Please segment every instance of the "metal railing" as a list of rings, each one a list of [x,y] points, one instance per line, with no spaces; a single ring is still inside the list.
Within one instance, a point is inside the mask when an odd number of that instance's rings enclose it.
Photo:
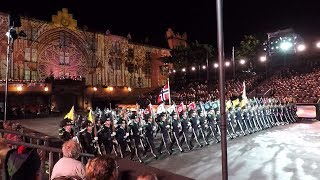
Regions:
[[[17,141],[7,140],[7,143],[14,146],[18,146],[22,145],[27,147],[29,148],[33,148],[38,150],[38,153],[41,157],[41,162],[39,174],[39,178],[42,179],[46,179],[45,177],[48,172],[48,178],[50,179],[52,171],[54,165],[58,159],[62,158],[62,151],[60,148],[52,147],[49,146],[49,142],[51,138],[48,136],[38,136],[31,134],[27,134],[16,131],[13,131],[0,129],[0,133],[4,133],[13,134],[19,136],[21,136],[22,140],[23,141]],[[94,154],[80,153],[80,157],[79,158],[84,165],[86,161],[89,157],[90,158],[94,157]],[[48,164],[48,168],[46,168],[46,164]],[[26,140],[30,142],[25,142]]]

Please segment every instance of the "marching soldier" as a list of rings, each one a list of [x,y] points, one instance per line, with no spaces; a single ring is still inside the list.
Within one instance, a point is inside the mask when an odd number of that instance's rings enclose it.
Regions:
[[[100,143],[98,144],[103,144],[106,154],[111,154],[111,153],[113,149],[113,143],[112,139],[115,134],[112,130],[110,118],[107,118],[106,120],[99,131],[98,134],[99,139]]]
[[[123,120],[119,120],[121,121],[118,121],[119,126],[116,131],[116,138],[118,143],[120,147],[119,149],[121,158],[123,158],[126,152],[127,147],[129,147],[129,151],[131,151],[130,147],[127,142],[128,140],[129,133],[126,132],[126,122]]]
[[[83,122],[82,127],[82,131],[80,135],[80,142],[84,152],[88,153],[89,154],[95,154],[96,156],[97,151],[96,151],[94,143],[95,143],[96,139],[94,139],[93,130],[93,124],[89,121],[87,120]]]
[[[243,127],[243,122],[241,114],[241,110],[239,105],[238,104],[234,110],[234,116],[236,123],[236,124],[238,128],[238,130],[240,130],[243,135],[246,136],[247,134],[245,133],[245,129]]]
[[[73,138],[74,136],[74,132],[72,128],[73,123],[71,123],[73,122],[69,119],[66,118],[62,120],[60,124],[59,135],[60,139],[64,140],[62,141],[67,141]]]
[[[173,154],[172,153],[172,149],[170,149],[169,144],[169,136],[168,129],[170,129],[170,125],[168,125],[166,121],[166,117],[164,113],[162,114],[160,114],[160,120],[159,124],[161,133],[161,136],[162,140],[158,151],[160,155],[161,153],[162,155],[162,150],[163,146],[165,147],[169,155]]]
[[[207,142],[210,136],[211,135],[216,142],[217,143],[221,142],[220,141],[217,137],[219,132],[215,131],[217,130],[215,127],[216,122],[215,117],[215,113],[213,108],[210,108],[210,109],[207,116],[208,126],[208,130],[206,138],[207,140]]]
[[[193,144],[192,144],[194,139],[195,139],[199,146],[202,148],[204,146],[199,142],[198,138],[199,134],[198,136],[198,127],[199,123],[197,118],[196,117],[196,112],[194,110],[190,110],[189,112],[191,117],[190,116],[190,120],[192,131],[192,135],[190,140],[190,144],[191,148],[193,148]]]
[[[146,151],[150,148],[152,154],[157,160],[158,156],[155,153],[154,136],[154,132],[156,131],[156,127],[153,124],[153,120],[151,116],[147,115],[146,114],[145,118],[147,121],[147,122],[144,128],[145,128],[145,135],[147,143],[148,147],[147,145]]]
[[[185,142],[189,150],[191,150],[190,143],[189,134],[189,130],[190,124],[187,113],[184,111],[182,111],[180,117],[181,121],[181,125],[182,131],[181,130],[182,136],[182,138],[180,142],[181,146],[182,145],[184,141]]]
[[[129,126],[130,130],[130,135],[132,146],[133,151],[132,151],[130,159],[132,160],[134,156],[135,155],[136,155],[140,163],[143,163],[142,158],[141,160],[139,145],[141,142],[141,132],[140,134],[142,127],[141,129],[139,122],[140,124],[140,119],[133,114],[131,117],[133,120]]]
[[[199,114],[200,114],[199,117],[199,123],[198,127],[201,134],[202,138],[204,141],[206,145],[210,145],[209,144],[207,141],[205,133],[206,128],[207,124],[207,121],[205,115],[203,111],[200,111]]]
[[[173,115],[172,128],[172,137],[173,135],[172,141],[170,147],[171,150],[173,146],[176,143],[179,148],[180,152],[183,152],[183,150],[180,144],[180,140],[179,142],[180,137],[181,125],[180,121],[178,119],[177,113],[175,112],[173,112],[172,117]]]

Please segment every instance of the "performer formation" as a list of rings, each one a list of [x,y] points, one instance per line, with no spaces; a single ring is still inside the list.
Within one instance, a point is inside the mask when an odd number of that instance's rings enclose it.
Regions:
[[[144,110],[137,108],[135,112],[125,109],[107,109],[101,110],[98,108],[94,111],[90,111],[88,117],[83,117],[79,115],[76,120],[71,120],[67,118],[63,119],[60,125],[59,135],[63,141],[73,139],[79,142],[84,153],[88,153],[96,155],[113,154],[122,158],[129,158],[143,163],[145,159],[149,159],[152,157],[156,159],[166,154],[171,156],[174,152],[183,153],[187,152],[197,148],[202,148],[211,144],[218,144],[221,138],[220,119],[219,105],[218,101],[210,101],[206,102],[192,103],[186,106],[181,103],[180,105],[173,105],[166,109],[164,108],[163,104],[159,106],[156,113],[154,112],[150,105]],[[275,126],[284,125],[296,122],[296,110],[294,102],[282,102],[278,99],[258,99],[254,98],[244,103],[230,101],[226,103],[226,113],[227,131],[228,139],[233,139],[241,136],[245,136],[266,129],[271,128]]]

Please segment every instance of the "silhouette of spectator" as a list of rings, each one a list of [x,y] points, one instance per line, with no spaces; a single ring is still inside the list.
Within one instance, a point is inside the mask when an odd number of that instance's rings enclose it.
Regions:
[[[5,164],[4,162],[5,170],[5,179],[16,180],[23,180],[21,179],[29,180],[33,180],[37,178],[40,167],[41,161],[36,149],[28,148],[24,146],[20,146],[16,149],[13,149],[9,150],[5,159]]]
[[[52,179],[62,176],[68,176],[66,177],[73,176],[78,176],[82,179],[85,179],[85,170],[84,166],[81,162],[77,160],[80,154],[80,145],[76,142],[72,140],[69,140],[64,143],[62,147],[63,157],[54,165],[51,178]]]
[[[145,173],[140,175],[137,177],[137,180],[158,180],[157,176],[154,174],[149,173]]]
[[[97,157],[89,160],[89,161],[86,166],[86,179],[89,180],[114,180],[118,179],[118,169],[119,167],[115,159],[109,156],[100,156],[102,157]]]

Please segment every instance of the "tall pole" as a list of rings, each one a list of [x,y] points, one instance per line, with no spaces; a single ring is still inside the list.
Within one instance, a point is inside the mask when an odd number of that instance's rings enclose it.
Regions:
[[[222,4],[222,0],[216,0],[217,22],[217,35],[218,45],[217,43],[218,48],[219,70],[219,88],[220,104],[220,108],[221,134],[221,138],[222,168],[222,180],[228,180],[228,169],[227,148],[226,127],[226,121],[225,100],[225,91],[224,86],[225,88],[224,67],[224,44],[223,29]]]
[[[13,38],[12,40],[11,34],[10,32],[12,27],[9,26],[7,34],[8,35],[7,48],[7,52],[6,67],[5,84],[5,96],[4,100],[5,98],[4,107],[4,123],[7,119],[7,108],[8,104],[7,100],[8,94],[8,82],[9,70],[11,55],[11,45],[13,42]],[[8,17],[8,22],[10,22],[10,17]]]
[[[167,79],[168,83],[167,81],[168,85],[169,93],[169,104],[171,107],[171,96],[170,92],[171,94],[170,90],[170,86],[169,77]]]
[[[233,69],[233,77],[235,78],[236,77],[235,74],[235,50],[233,45],[232,50],[232,61],[233,65],[232,63]]]
[[[207,72],[206,70],[207,75],[206,80],[207,78],[207,86],[208,94],[210,94],[210,90],[209,75],[209,67],[210,69],[209,65],[209,61],[208,63],[209,59],[208,61],[209,57],[208,58],[209,54],[208,56],[208,51],[207,49],[206,63],[206,68]]]

